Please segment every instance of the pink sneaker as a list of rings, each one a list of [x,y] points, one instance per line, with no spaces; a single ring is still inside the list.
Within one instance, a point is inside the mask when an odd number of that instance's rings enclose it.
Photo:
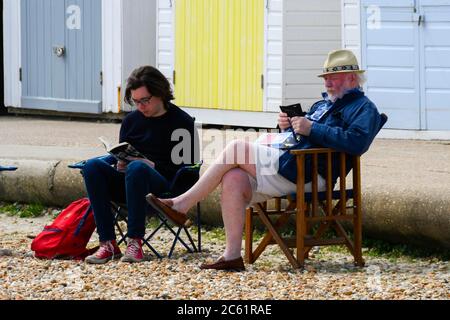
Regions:
[[[93,264],[104,264],[111,260],[116,260],[121,258],[122,254],[115,240],[111,241],[109,241],[100,243],[100,247],[95,254],[88,256],[85,260],[86,263]]]
[[[142,246],[142,240],[140,239],[128,239],[128,244],[125,255],[121,258],[121,262],[134,263],[136,263],[144,261],[144,256]]]

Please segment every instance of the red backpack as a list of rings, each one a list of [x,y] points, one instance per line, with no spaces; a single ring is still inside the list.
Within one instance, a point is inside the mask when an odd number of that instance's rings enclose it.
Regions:
[[[45,227],[43,231],[34,239],[31,245],[31,249],[35,252],[35,257],[42,259],[53,259],[60,258],[82,260],[97,249],[87,250],[86,246],[90,239],[96,227],[92,209],[90,205],[89,199],[85,198],[74,202],[61,212],[51,225]]]

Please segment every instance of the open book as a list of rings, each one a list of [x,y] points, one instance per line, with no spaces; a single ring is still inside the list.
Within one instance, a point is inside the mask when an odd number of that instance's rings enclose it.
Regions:
[[[113,156],[118,160],[127,163],[127,164],[134,160],[134,158],[138,158],[147,159],[144,155],[137,150],[130,144],[127,142],[120,143],[115,145],[113,145],[107,141],[105,137],[99,137],[99,140],[103,143],[105,147],[107,152]]]

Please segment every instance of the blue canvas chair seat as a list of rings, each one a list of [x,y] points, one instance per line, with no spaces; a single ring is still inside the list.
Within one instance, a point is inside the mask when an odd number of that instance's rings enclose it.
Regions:
[[[306,193],[304,175],[298,174],[297,193],[280,198],[274,198],[275,203],[271,208],[268,202],[258,203],[247,209],[246,214],[245,237],[245,256],[246,262],[251,264],[256,261],[269,245],[277,244],[286,256],[294,268],[302,268],[312,248],[316,246],[339,245],[345,245],[353,256],[356,265],[364,267],[364,261],[362,255],[362,212],[360,156],[348,154],[325,148],[319,149],[291,150],[297,159],[297,172],[305,172],[305,157],[312,157],[312,191]],[[267,231],[257,248],[253,250],[254,217],[259,217]],[[318,157],[325,158],[326,168],[326,189],[323,193],[318,191]],[[295,216],[295,237],[287,238],[281,234],[281,228],[285,226],[292,215]],[[340,164],[339,173],[339,181],[335,188],[333,184],[332,159],[337,156]],[[342,225],[342,221],[346,221],[352,226],[353,238],[349,235]],[[347,189],[347,175],[352,171],[352,187]],[[383,114],[380,130],[387,121],[387,116]],[[330,238],[326,232],[331,229],[335,236]],[[287,200],[287,205],[282,207],[282,199]],[[351,171],[347,167],[347,163],[351,163]],[[296,248],[296,256],[290,248]],[[274,222],[272,216],[278,217]]]
[[[172,257],[175,247],[178,242],[190,253],[197,252],[201,252],[201,208],[199,202],[196,208],[196,216],[195,221],[198,233],[197,246],[193,240],[187,227],[184,226],[180,227],[175,231],[166,217],[156,211],[149,212],[148,217],[156,217],[160,223],[156,229],[147,236],[142,239],[144,244],[152,251],[154,255],[161,259],[162,255],[151,245],[150,241],[164,226],[175,236],[168,255],[169,259]],[[192,165],[187,165],[179,169],[170,184],[169,191],[161,196],[161,198],[170,198],[178,196],[186,191],[198,181],[200,174],[200,170],[203,163],[202,162]],[[114,223],[120,235],[119,244],[126,242],[127,235],[120,225],[120,221],[128,221],[128,212],[126,204],[111,201],[111,208],[114,215]],[[107,155],[97,158],[111,165],[116,165],[117,161],[114,157]],[[82,171],[88,160],[85,160],[68,166],[72,169],[78,169]],[[184,231],[189,241],[189,244],[185,242],[180,234]]]

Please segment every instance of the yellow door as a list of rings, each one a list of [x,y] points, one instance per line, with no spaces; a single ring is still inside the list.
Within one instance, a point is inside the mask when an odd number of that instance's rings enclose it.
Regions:
[[[229,110],[254,111],[263,111],[263,92],[262,85],[264,42],[264,0],[176,0],[175,88],[176,102],[179,106],[190,107]]]

